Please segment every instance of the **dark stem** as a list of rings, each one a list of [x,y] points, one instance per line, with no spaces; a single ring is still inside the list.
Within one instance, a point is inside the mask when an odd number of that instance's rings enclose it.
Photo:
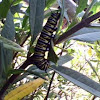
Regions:
[[[47,93],[47,94],[44,100],[47,100],[49,95],[50,90],[53,80],[55,73],[55,72],[54,70],[52,77],[50,81],[49,87]]]
[[[70,36],[82,28],[87,26],[93,21],[100,17],[100,10],[99,12],[83,20],[79,23],[70,29],[59,37],[57,41],[55,41],[55,44],[58,44],[64,41]]]

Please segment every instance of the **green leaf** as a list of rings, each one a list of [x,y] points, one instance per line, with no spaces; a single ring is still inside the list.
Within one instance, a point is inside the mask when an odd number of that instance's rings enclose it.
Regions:
[[[94,4],[98,1],[97,0],[93,0],[85,12],[85,13],[82,19],[84,19],[88,17],[89,15],[89,13]]]
[[[12,75],[10,74],[16,74],[14,75],[19,74],[20,74],[24,72],[24,70],[16,69],[10,69],[8,72],[8,76]]]
[[[77,14],[83,11],[87,6],[87,0],[79,0],[79,4],[76,10],[76,14]]]
[[[13,14],[13,16],[16,12],[21,13],[22,13],[21,6],[22,8],[22,4],[17,4],[19,5],[12,6],[11,9],[10,9]]]
[[[53,62],[56,63],[57,63],[58,59],[59,59],[55,52],[54,51],[51,45],[50,45],[49,49],[50,48],[48,55],[48,59]]]
[[[50,7],[57,1],[55,0],[47,0],[46,3],[45,11],[46,10],[50,8],[48,7]]]
[[[61,66],[55,67],[57,66],[52,66],[53,69],[59,74],[65,78],[78,86],[91,93],[96,96],[100,97],[100,84],[96,82],[84,75],[76,71],[66,67]]]
[[[100,28],[97,27],[93,28],[90,27],[86,28],[86,27],[79,30],[70,36],[72,36],[72,37],[85,34],[90,33],[100,32]]]
[[[89,28],[83,28],[76,32],[72,35],[71,36],[69,39],[80,40],[81,41],[88,42],[92,42],[93,43],[95,41],[100,40],[100,33],[99,35],[100,31],[100,28],[98,27],[93,28],[89,27],[91,28],[87,27]]]
[[[23,20],[22,27],[23,29],[26,25],[27,27],[27,24],[29,17],[28,15],[25,15]],[[26,11],[27,14],[29,14],[29,6]]]
[[[32,74],[43,79],[48,80],[44,77],[42,77],[44,76],[39,73],[35,71],[30,70],[32,71],[28,70],[24,71],[27,72],[30,74]]]
[[[98,12],[99,10],[100,12],[100,1],[96,3],[95,3],[91,10],[91,12],[92,10],[94,14]]]
[[[10,40],[14,40],[14,37],[15,37],[15,28],[14,27],[13,17],[10,11],[8,12],[7,18],[4,27],[1,33],[2,36],[0,36],[0,42],[3,42],[3,45],[6,48],[11,50],[15,50],[15,51],[23,51],[23,49],[16,43]],[[7,52],[11,52],[11,51],[7,51]],[[3,36],[3,37],[2,36]],[[6,38],[5,38],[6,37]]]
[[[13,16],[10,11],[9,11],[7,15],[7,16],[3,30],[1,32],[1,36],[2,36],[10,40],[14,40],[15,35],[15,31],[13,19]],[[8,50],[4,48],[4,50],[3,48],[4,52],[3,56],[5,59],[5,64],[6,68],[10,66],[12,61],[13,55],[13,51],[12,50]]]
[[[2,0],[2,2],[0,4],[0,18],[5,18],[7,15],[8,11],[10,7],[10,3],[9,0]]]
[[[91,32],[93,33],[88,33],[80,35],[75,36],[70,38],[71,39],[82,41],[87,42],[91,42],[92,43],[98,40],[100,40],[100,32]]]
[[[24,73],[18,77],[13,83],[15,83],[21,80],[29,75],[36,76],[42,78],[46,80],[45,75],[48,73],[45,73],[45,71],[37,69],[37,67],[33,65],[33,66],[30,67],[26,70],[20,69],[21,71],[17,71],[19,72],[23,71],[22,72]],[[16,68],[15,72],[17,70]],[[11,74],[10,72],[9,74]]]
[[[23,27],[27,26],[27,22],[29,18],[28,16],[25,16],[22,24],[22,28],[25,28]]]
[[[15,34],[15,29],[13,20],[13,16],[11,12],[9,11],[7,15],[7,16],[3,30],[1,32],[1,36],[2,36],[8,39],[13,40],[14,40]]]
[[[32,41],[34,41],[39,33],[40,32],[41,32],[43,22],[44,12],[45,4],[45,0],[30,0],[29,4],[30,2],[30,14],[29,19],[31,31],[31,35],[33,36],[32,39]]]
[[[4,48],[12,50],[21,52],[24,51],[21,46],[14,42],[1,36],[0,37],[0,43],[3,43]]]
[[[11,4],[15,5],[19,4],[22,0],[9,0]]]
[[[67,50],[68,54],[72,54],[76,51],[74,49],[68,48]]]
[[[67,54],[63,56],[60,56],[60,57],[58,61],[58,65],[62,65],[73,59],[73,57],[68,54]]]

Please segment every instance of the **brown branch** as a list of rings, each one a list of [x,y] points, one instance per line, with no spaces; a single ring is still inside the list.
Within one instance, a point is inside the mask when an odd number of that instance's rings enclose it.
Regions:
[[[99,12],[83,20],[79,23],[70,29],[59,37],[57,41],[55,41],[55,44],[58,44],[66,40],[66,38],[67,40],[69,36],[70,36],[82,28],[86,27],[88,25],[93,21],[100,17],[100,10]]]

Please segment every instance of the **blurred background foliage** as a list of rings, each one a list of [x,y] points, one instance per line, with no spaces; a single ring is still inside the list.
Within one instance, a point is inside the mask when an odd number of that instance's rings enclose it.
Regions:
[[[47,95],[48,87],[50,87],[48,98],[51,100],[100,100],[99,98],[93,95],[93,90],[92,92],[91,88],[95,91],[95,95],[99,96],[98,95],[99,92],[100,94],[100,84],[96,84],[100,82],[100,25],[100,18],[97,19],[85,27],[76,32],[69,37],[62,43],[53,46],[52,50],[50,50],[49,55],[49,60],[53,62],[50,63],[55,67],[51,67],[58,73],[55,73],[55,75],[53,70],[49,69],[47,73],[38,69],[35,65],[31,65],[26,68],[27,71],[21,70],[14,70],[19,68],[19,67],[30,55],[34,53],[34,48],[36,44],[37,39],[41,31],[42,27],[46,22],[47,18],[50,16],[51,12],[58,10],[58,6],[60,6],[61,10],[61,16],[58,24],[58,28],[56,33],[55,34],[55,40],[59,39],[61,35],[81,21],[98,12],[100,12],[100,1],[98,0],[2,0],[0,3],[0,88],[1,90],[3,86],[11,75],[18,74],[22,73],[13,83],[7,90],[5,94],[5,95],[10,91],[25,83],[35,79],[39,77],[45,78],[45,76],[49,77],[47,82],[46,80],[42,87],[40,87],[34,92],[27,96],[22,99],[25,100],[44,100],[44,99]],[[59,69],[56,69],[56,65],[57,66],[64,66],[68,68],[75,70],[73,72],[71,69],[72,74],[71,75],[67,73],[67,69],[63,72],[63,67],[57,67]],[[95,81],[94,86],[95,87],[92,87],[90,82],[92,82],[91,80],[87,79],[88,77],[89,78]],[[54,75],[53,80],[51,80],[53,73]],[[52,82],[51,88],[50,85],[50,79]],[[88,82],[86,84],[85,75]],[[82,76],[81,73],[84,74],[85,76]],[[81,77],[83,77],[83,83],[81,78]],[[84,82],[85,86],[82,86]],[[76,74],[76,70],[77,72],[79,74]],[[69,76],[70,78],[67,77]]]

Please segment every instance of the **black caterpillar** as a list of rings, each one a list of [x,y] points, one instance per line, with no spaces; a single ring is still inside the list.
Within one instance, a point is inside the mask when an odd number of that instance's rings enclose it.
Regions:
[[[37,42],[33,56],[34,63],[39,69],[43,70],[47,70],[48,67],[50,67],[49,61],[48,60],[44,58],[45,54],[45,53],[49,47],[50,46],[50,42],[54,31],[55,31],[55,28],[57,24],[57,22],[60,16],[60,13],[56,12],[57,13],[52,13],[50,17],[49,17],[47,22],[45,26],[43,28],[39,38]]]

